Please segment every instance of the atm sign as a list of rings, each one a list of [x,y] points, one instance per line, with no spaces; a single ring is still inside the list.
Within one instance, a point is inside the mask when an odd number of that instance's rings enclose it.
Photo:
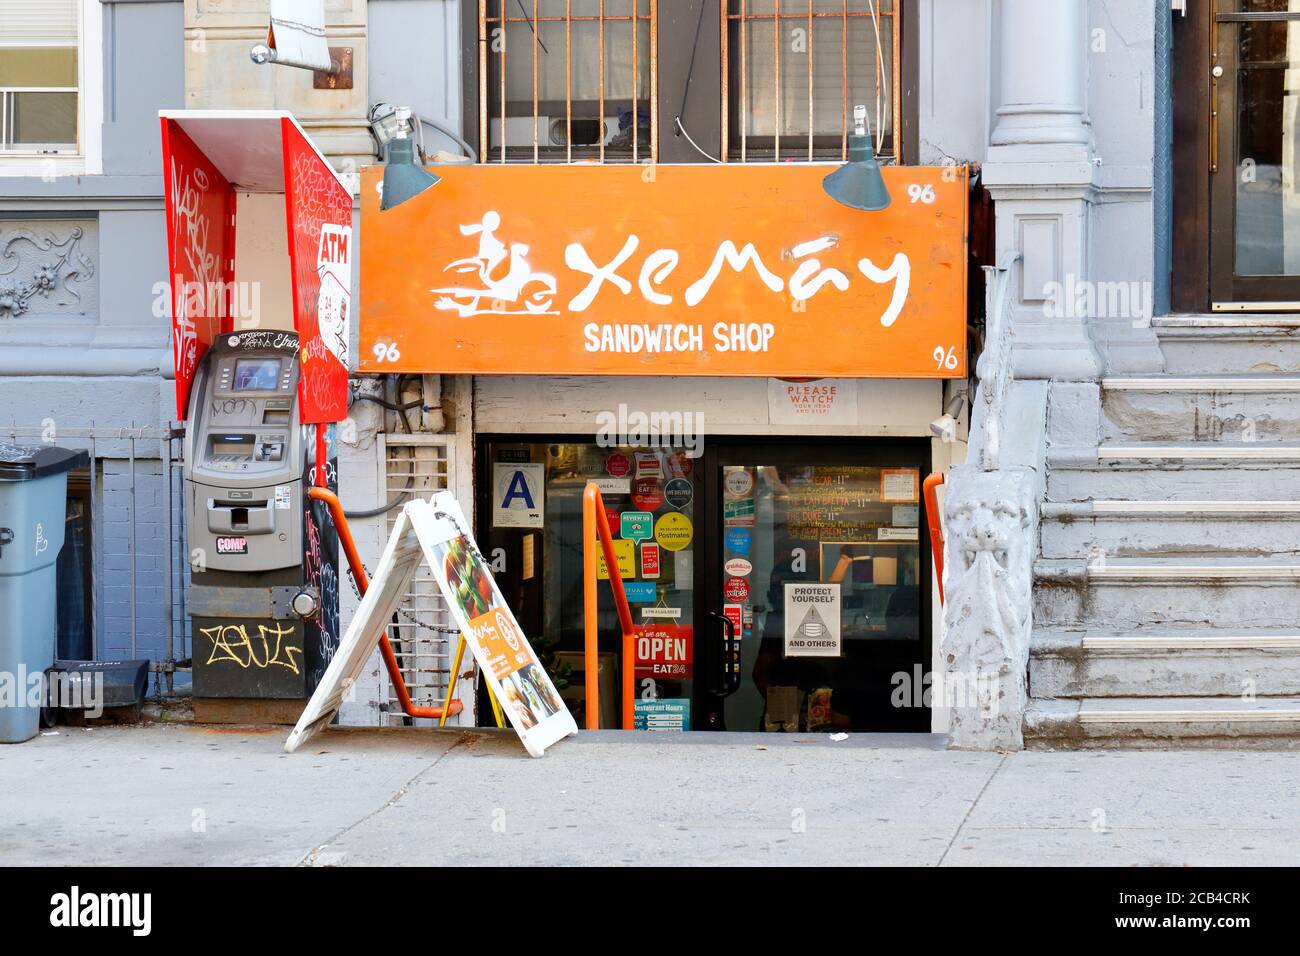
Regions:
[[[639,678],[688,679],[692,676],[692,661],[693,627],[670,624],[648,624],[637,627],[635,676]]]
[[[244,555],[248,553],[247,538],[242,536],[218,536],[216,540],[216,550],[219,555]]]

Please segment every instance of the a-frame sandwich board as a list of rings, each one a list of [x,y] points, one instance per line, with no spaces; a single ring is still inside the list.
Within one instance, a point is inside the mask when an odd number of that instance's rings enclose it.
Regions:
[[[528,752],[539,758],[552,743],[577,732],[576,724],[506,603],[472,537],[467,520],[451,492],[440,492],[429,500],[412,500],[402,508],[371,582],[329,666],[285,744],[285,752],[294,752],[332,721],[388,626],[421,563],[428,562],[454,622],[467,642],[485,678]]]

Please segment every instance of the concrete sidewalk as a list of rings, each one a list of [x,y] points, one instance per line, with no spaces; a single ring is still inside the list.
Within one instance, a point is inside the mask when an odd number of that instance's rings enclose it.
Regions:
[[[332,730],[292,757],[281,752],[286,730],[158,725],[59,730],[59,734],[0,749],[0,864],[637,864],[1174,865],[1300,865],[1296,780],[1300,778],[1300,753],[1207,751],[980,754],[945,751],[939,737],[855,736],[838,743],[821,736],[585,734],[561,743],[542,761],[528,758],[511,733],[424,730]]]

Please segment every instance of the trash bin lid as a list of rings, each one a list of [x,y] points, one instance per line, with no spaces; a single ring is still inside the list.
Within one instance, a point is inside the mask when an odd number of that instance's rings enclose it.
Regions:
[[[46,445],[36,446],[24,446],[0,441],[0,480],[20,481],[29,480],[63,472],[90,464],[87,451]]]

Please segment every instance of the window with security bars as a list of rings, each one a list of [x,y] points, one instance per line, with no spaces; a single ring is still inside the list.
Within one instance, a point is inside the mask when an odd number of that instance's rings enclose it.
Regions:
[[[458,635],[449,631],[455,627],[430,568],[421,563],[386,632],[412,699],[417,706],[439,706],[445,701],[450,680],[450,669]],[[451,448],[444,436],[425,434],[387,434],[386,439],[386,490],[389,501],[401,496],[425,498],[450,487],[452,468]],[[406,720],[393,688],[388,686],[386,723],[401,726]],[[400,507],[388,512],[388,533],[392,532]],[[467,654],[465,668],[473,665]]]
[[[658,147],[656,61],[658,0],[478,0],[480,154],[485,162],[563,163],[581,161],[632,163],[656,160]]]
[[[897,134],[901,83],[897,52],[900,46],[897,0],[722,0],[722,153],[727,159],[740,162],[846,159],[848,137],[854,130],[854,105],[864,105],[878,156],[897,158]]]
[[[0,0],[0,154],[52,155],[77,152],[79,140],[79,76],[78,69],[79,0]]]

